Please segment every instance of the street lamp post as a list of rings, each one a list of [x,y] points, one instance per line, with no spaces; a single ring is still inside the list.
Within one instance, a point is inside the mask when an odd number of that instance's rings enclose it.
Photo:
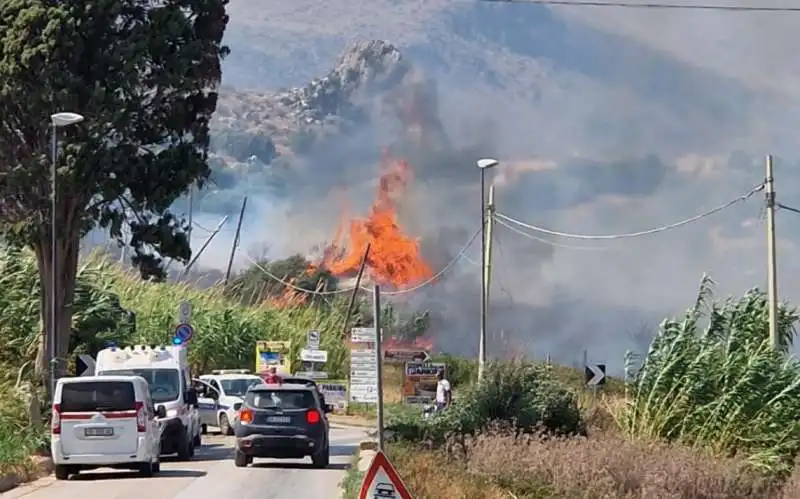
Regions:
[[[50,170],[51,192],[51,288],[52,286],[50,309],[51,321],[49,335],[49,357],[51,398],[55,392],[56,370],[58,362],[56,345],[57,339],[57,298],[59,282],[57,268],[57,239],[56,235],[57,225],[56,217],[57,209],[56,187],[57,183],[57,133],[58,129],[76,124],[84,120],[84,115],[68,112],[60,112],[51,115],[51,165]]]
[[[485,269],[487,264],[486,245],[486,206],[485,171],[500,164],[496,159],[486,158],[477,161],[477,165],[480,171],[481,207],[481,310],[481,322],[479,342],[479,349],[478,380],[481,381],[484,375],[486,360],[486,340],[487,318],[487,307],[486,292],[487,286]]]

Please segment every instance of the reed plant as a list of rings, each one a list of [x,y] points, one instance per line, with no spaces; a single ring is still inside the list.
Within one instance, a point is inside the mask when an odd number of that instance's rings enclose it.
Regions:
[[[781,304],[778,314],[779,345],[774,349],[769,340],[768,308],[766,295],[758,290],[750,290],[742,298],[714,301],[713,282],[704,276],[696,303],[682,319],[665,320],[640,366],[629,366],[628,402],[616,414],[617,421],[625,436],[642,440],[674,441],[688,446],[708,449],[720,455],[741,457],[759,472],[779,475],[789,473],[800,447],[800,364],[787,354],[795,335],[794,325],[798,319],[797,309]]]

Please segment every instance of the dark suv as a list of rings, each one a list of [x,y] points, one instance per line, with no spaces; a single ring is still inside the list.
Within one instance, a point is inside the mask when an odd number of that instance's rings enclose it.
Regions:
[[[309,386],[285,383],[268,385],[262,384],[251,387],[246,394],[235,428],[236,444],[234,458],[236,467],[245,467],[253,462],[254,457],[300,459],[310,455],[315,467],[323,468],[328,466],[330,453],[329,444],[329,428],[325,413],[330,412],[330,408],[321,403],[316,388]]]

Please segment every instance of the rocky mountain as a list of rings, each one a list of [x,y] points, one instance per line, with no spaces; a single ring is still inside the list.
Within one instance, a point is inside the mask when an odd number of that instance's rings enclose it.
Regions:
[[[799,115],[791,48],[793,28],[787,20],[770,18],[771,39],[762,41],[763,17],[643,10],[570,8],[482,1],[329,0],[230,0],[227,39],[232,51],[223,68],[224,87],[214,126],[214,174],[210,188],[194,197],[196,223],[211,228],[226,214],[231,219],[200,260],[205,266],[224,267],[242,197],[249,196],[242,243],[276,256],[312,249],[330,239],[343,213],[363,215],[374,194],[381,147],[388,147],[414,165],[414,187],[402,207],[402,226],[420,239],[432,267],[440,268],[456,254],[479,221],[476,158],[498,156],[502,164],[489,178],[498,186],[498,210],[522,220],[569,232],[600,234],[630,232],[682,220],[743,194],[763,179],[763,155],[774,152],[780,199],[789,204],[800,197],[794,129]],[[618,359],[634,334],[688,305],[704,270],[720,281],[720,295],[763,283],[763,233],[759,195],[716,216],[647,238],[595,242],[521,235],[498,226],[492,313],[496,343],[520,343],[525,349],[564,358],[588,348],[595,361]],[[443,281],[426,292],[403,295],[409,306],[435,308],[438,314],[432,320],[442,346],[468,351],[475,328],[477,256],[473,248]],[[781,294],[798,297],[796,251],[800,245],[791,214],[780,214]],[[174,209],[184,211],[188,200],[179,200]],[[764,78],[765,68],[782,78]]]

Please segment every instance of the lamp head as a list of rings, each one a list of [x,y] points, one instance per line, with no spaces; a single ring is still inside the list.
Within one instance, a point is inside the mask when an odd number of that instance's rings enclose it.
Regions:
[[[499,161],[495,159],[489,158],[484,158],[477,161],[477,165],[479,169],[483,170],[492,168],[498,165]]]
[[[54,126],[59,127],[63,127],[68,126],[79,123],[84,120],[84,116],[76,113],[68,112],[60,112],[51,115],[51,121]]]

